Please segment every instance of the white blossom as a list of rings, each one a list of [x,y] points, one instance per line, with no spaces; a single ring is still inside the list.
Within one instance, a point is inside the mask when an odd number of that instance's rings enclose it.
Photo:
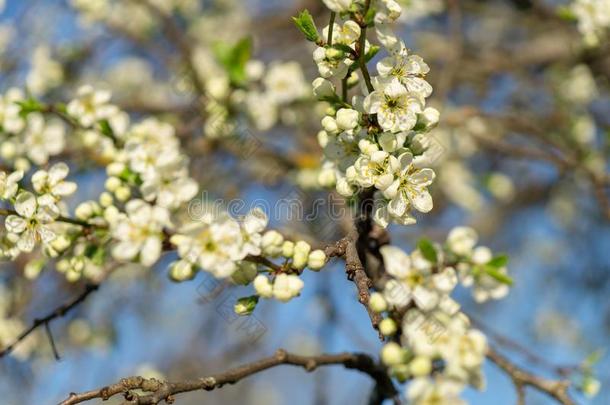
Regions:
[[[370,114],[377,114],[377,118],[381,127],[387,131],[396,132],[409,130],[413,128],[417,121],[417,114],[422,112],[422,107],[421,100],[416,96],[410,93],[405,86],[400,83],[395,77],[389,81],[378,80],[374,83],[375,89],[372,93],[368,95],[364,102],[365,111]]]
[[[5,225],[7,230],[11,233],[20,236],[16,244],[19,249],[24,252],[31,252],[38,241],[48,245],[57,236],[49,226],[59,215],[59,210],[55,204],[54,198],[49,195],[45,195],[38,197],[29,192],[21,192],[17,197],[14,205],[17,215],[10,215],[6,218]]]
[[[138,258],[138,262],[145,266],[151,266],[158,260],[162,252],[162,245],[164,236],[163,232],[164,228],[170,228],[171,224],[168,211],[164,208],[157,206],[150,205],[142,200],[135,199],[128,202],[125,207],[126,213],[121,215],[111,229],[113,237],[117,240],[117,244],[112,248],[112,254],[117,260],[130,261]]]

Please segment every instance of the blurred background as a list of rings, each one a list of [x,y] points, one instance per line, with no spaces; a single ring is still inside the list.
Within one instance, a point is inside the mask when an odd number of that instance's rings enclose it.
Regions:
[[[421,235],[440,242],[454,225],[466,224],[478,230],[481,243],[508,255],[515,285],[506,299],[477,306],[466,292],[457,295],[466,312],[499,349],[525,368],[550,377],[565,376],[588,356],[606,348],[610,340],[610,215],[608,161],[610,146],[610,44],[603,34],[594,45],[585,40],[565,2],[536,0],[402,0],[401,32],[408,46],[430,65],[431,104],[441,111],[441,123],[433,133],[432,146],[438,150],[437,179],[431,188],[436,208],[411,227],[391,226],[392,243],[410,249]],[[246,201],[245,205],[302,200],[305,213],[317,212],[306,219],[286,212],[272,216],[272,226],[322,246],[343,236],[345,225],[315,204],[329,194],[316,185],[321,153],[315,138],[325,106],[316,105],[308,85],[317,75],[310,48],[289,18],[307,7],[321,29],[330,17],[320,1],[156,0],[160,14],[151,13],[134,1],[6,0],[0,18],[0,93],[17,86],[46,101],[67,101],[84,82],[113,91],[113,103],[128,112],[133,122],[152,115],[173,123],[191,160],[191,172],[206,193],[199,198]],[[263,301],[249,319],[232,315],[233,302],[248,292],[218,281],[201,272],[194,281],[178,284],[167,279],[167,265],[175,258],[168,254],[152,271],[128,266],[117,270],[75,311],[50,323],[61,360],[56,361],[43,329],[24,341],[13,354],[0,360],[0,393],[5,404],[54,404],[72,392],[92,389],[136,373],[176,380],[208,375],[270,354],[280,347],[303,354],[348,351],[378,352],[380,343],[339,262],[318,274],[305,273],[303,295],[287,304]],[[366,403],[373,385],[367,377],[338,367],[320,369],[310,375],[301,369],[280,367],[214,392],[182,395],[177,403],[311,404]],[[28,270],[28,256],[15,263],[3,263],[0,272],[0,342],[5,345],[35,318],[80,294],[87,280],[68,282],[48,262],[39,274]],[[103,152],[93,157],[77,153],[80,139],[68,133],[60,159],[73,161],[80,192],[70,199],[72,210],[82,200],[95,199],[104,189]],[[247,74],[254,98],[227,84],[228,74],[215,55],[220,46],[231,46],[248,37],[253,41]],[[483,392],[468,391],[466,397],[473,404],[513,405],[517,399],[511,381],[492,364],[486,364],[487,389]],[[577,403],[610,404],[610,358],[603,354],[595,368],[603,389],[593,401],[576,395]],[[527,404],[550,404],[552,400],[528,390]],[[197,81],[204,85],[209,103],[196,104]],[[218,107],[234,119],[232,127],[214,116]],[[277,97],[282,85],[290,85],[292,98]],[[232,207],[243,215],[248,207]],[[179,46],[187,40],[189,53]]]

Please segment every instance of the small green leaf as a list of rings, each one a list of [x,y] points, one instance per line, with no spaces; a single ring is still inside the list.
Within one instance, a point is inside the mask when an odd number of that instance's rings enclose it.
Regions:
[[[437,257],[437,253],[435,248],[431,241],[427,239],[421,239],[418,244],[418,248],[421,252],[425,259],[432,263],[437,263],[438,258]]]
[[[604,355],[606,351],[602,348],[596,350],[588,355],[583,361],[581,367],[585,369],[591,369],[595,364],[599,362]]]
[[[115,136],[113,130],[108,121],[109,120],[104,119],[104,120],[99,121],[99,123],[102,134],[109,138],[114,139],[115,139]]]
[[[374,20],[376,13],[376,9],[372,8],[374,7],[369,8],[369,9],[364,17],[364,21],[367,26],[373,26],[374,24]]]
[[[368,62],[373,59],[380,50],[380,47],[375,45],[371,45],[369,48],[369,49],[365,56],[365,61]]]
[[[505,267],[508,263],[509,259],[507,255],[498,255],[486,264],[488,265],[497,268]]]
[[[304,35],[308,41],[315,42],[319,42],[319,34],[316,26],[312,16],[308,10],[304,10],[296,17],[292,17],[295,24]]]
[[[558,7],[556,12],[558,17],[564,20],[569,21],[576,21],[577,19],[576,15],[574,13],[569,7],[565,6],[562,6]]]
[[[350,46],[343,44],[334,44],[333,47],[334,48],[344,52],[345,53],[349,54],[353,52],[353,50]]]
[[[21,107],[20,116],[24,117],[33,112],[40,112],[44,110],[44,106],[36,100],[32,98],[29,98],[15,103]]]
[[[252,51],[252,41],[250,37],[245,37],[240,40],[233,46],[223,43],[216,43],[213,47],[213,51],[218,61],[225,69],[229,75],[229,79],[233,85],[238,86],[242,85],[246,80],[247,76],[246,75],[245,67],[248,61],[250,60]]]
[[[495,267],[487,265],[484,265],[483,268],[486,274],[493,278],[499,282],[506,284],[510,286],[513,285],[513,279],[509,276],[501,272]]]

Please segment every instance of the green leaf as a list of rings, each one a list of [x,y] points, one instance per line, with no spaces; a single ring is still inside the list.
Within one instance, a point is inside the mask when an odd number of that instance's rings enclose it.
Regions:
[[[605,349],[601,348],[600,348],[589,354],[583,361],[581,367],[588,370],[590,369],[601,360],[605,353]]]
[[[438,258],[437,257],[437,253],[435,248],[431,241],[427,239],[421,239],[418,244],[418,248],[421,252],[425,259],[432,263],[437,263]]]
[[[506,284],[510,286],[513,285],[513,279],[509,276],[501,272],[495,267],[489,265],[486,265],[482,266],[485,273],[499,282]]]
[[[292,17],[295,24],[304,35],[307,40],[313,42],[318,42],[320,38],[319,39],[319,34],[316,26],[312,16],[308,10],[304,10],[296,17]]]
[[[368,62],[373,59],[380,50],[380,47],[375,45],[371,45],[369,48],[369,49],[365,56],[365,61]]]
[[[571,9],[570,7],[565,6],[561,6],[559,7],[558,7],[556,12],[558,17],[564,20],[569,21],[576,21],[577,19],[576,15],[574,13]]]
[[[99,121],[100,129],[103,135],[114,140],[115,138],[114,132],[109,123],[108,120],[104,119],[104,120]]]
[[[248,61],[250,60],[252,52],[252,41],[250,37],[245,37],[240,40],[234,45],[230,45],[223,43],[216,43],[213,47],[213,51],[218,61],[225,69],[229,75],[230,80],[233,85],[238,86],[242,85],[246,80],[247,76],[246,75],[245,67]]]
[[[29,98],[15,103],[21,107],[20,116],[24,117],[33,112],[40,112],[44,110],[44,106],[36,100],[32,98]]]
[[[369,9],[364,17],[364,21],[367,26],[373,26],[374,24],[374,18],[376,14],[377,11],[373,7],[369,8]]]
[[[486,264],[488,265],[497,268],[505,267],[508,263],[509,259],[507,255],[498,255]]]
[[[344,44],[334,44],[333,47],[334,48],[339,50],[342,51],[347,54],[350,54],[355,51],[349,46]]]

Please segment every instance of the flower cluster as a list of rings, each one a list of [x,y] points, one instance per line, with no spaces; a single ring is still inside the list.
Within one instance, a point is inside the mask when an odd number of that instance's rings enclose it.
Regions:
[[[195,53],[195,64],[198,68],[199,75],[204,83],[207,98],[205,107],[207,119],[203,129],[207,137],[215,138],[239,135],[238,120],[245,120],[259,131],[267,131],[279,122],[290,124],[295,120],[294,110],[299,102],[310,97],[301,66],[295,62],[276,62],[268,66],[258,60],[250,59],[249,41],[243,40],[224,51],[236,55],[230,61],[223,61],[222,53],[215,58],[202,49]]]
[[[65,145],[65,126],[59,119],[53,118],[47,120],[38,110],[38,104],[26,98],[22,90],[15,88],[11,88],[4,95],[0,95],[0,157],[13,167],[25,171],[29,170],[32,164],[39,165],[46,164],[51,156],[55,156],[63,152]]]
[[[493,258],[488,248],[476,246],[477,234],[470,228],[459,227],[451,231],[444,246],[437,246],[426,240],[420,241],[418,248],[409,254],[394,246],[383,246],[381,250],[386,272],[391,278],[386,282],[382,292],[371,295],[370,305],[374,311],[388,314],[379,325],[380,332],[387,337],[400,336],[399,343],[393,341],[384,346],[381,353],[382,360],[399,380],[415,379],[409,387],[407,394],[412,404],[425,404],[434,399],[441,403],[462,403],[458,396],[467,384],[481,389],[484,383],[481,367],[487,351],[486,338],[480,331],[471,328],[468,318],[460,310],[460,305],[450,296],[460,280],[464,285],[473,287],[475,300],[480,301],[490,298],[500,298],[506,294],[510,280],[506,274],[505,259],[500,256]]]
[[[56,219],[60,216],[61,199],[72,194],[76,191],[76,183],[65,181],[69,171],[68,166],[64,163],[57,163],[51,167],[49,171],[43,170],[36,171],[32,176],[31,180],[35,193],[20,188],[19,183],[25,174],[20,170],[9,174],[0,171],[0,198],[12,204],[15,209],[6,217],[5,226],[7,231],[6,240],[6,245],[3,250],[3,256],[13,257],[22,252],[32,252],[40,241],[45,248],[57,239],[57,234],[54,228]]]
[[[578,29],[583,36],[585,43],[591,46],[597,46],[607,33],[607,29],[610,28],[610,0],[574,0],[570,6],[570,10],[578,22]]]
[[[438,123],[439,111],[426,106],[426,99],[432,94],[432,88],[424,78],[430,69],[419,56],[410,53],[405,44],[395,36],[392,26],[401,13],[400,6],[394,0],[376,2],[377,11],[374,17],[374,24],[379,42],[385,46],[390,55],[377,62],[377,76],[370,78],[365,64],[379,49],[368,44],[364,35],[367,24],[353,19],[333,26],[323,29],[323,38],[332,38],[332,43],[321,43],[313,53],[320,75],[313,83],[314,93],[318,99],[327,102],[331,105],[322,121],[323,130],[318,134],[318,140],[324,151],[325,162],[318,178],[322,186],[336,185],[337,192],[347,197],[366,189],[374,188],[374,220],[384,228],[390,222],[405,224],[416,223],[412,211],[429,212],[432,208],[432,199],[427,188],[434,180],[435,174],[432,169],[426,167],[426,160],[423,156],[422,137]],[[349,10],[367,7],[359,2],[329,2],[332,10]],[[364,81],[361,85],[366,95],[354,95],[350,104],[346,98],[347,91],[361,80],[357,73],[358,69]],[[333,80],[341,80],[342,96],[338,95]]]
[[[307,267],[314,271],[320,270],[326,263],[326,256],[322,250],[311,250],[311,246],[304,241],[286,241],[281,234],[274,230],[266,230],[268,219],[262,210],[255,208],[244,217],[238,220],[224,214],[209,216],[200,221],[187,224],[169,239],[176,246],[180,259],[171,265],[171,277],[178,281],[190,279],[194,277],[198,269],[202,269],[213,274],[217,278],[231,278],[236,284],[247,285],[254,281],[254,287],[258,295],[265,298],[275,297],[280,300],[285,301],[297,295],[303,285],[297,275]],[[275,272],[273,287],[267,277],[258,273],[259,264],[270,268]],[[284,264],[280,267],[266,260],[284,257]],[[258,258],[265,258],[261,262]]]

